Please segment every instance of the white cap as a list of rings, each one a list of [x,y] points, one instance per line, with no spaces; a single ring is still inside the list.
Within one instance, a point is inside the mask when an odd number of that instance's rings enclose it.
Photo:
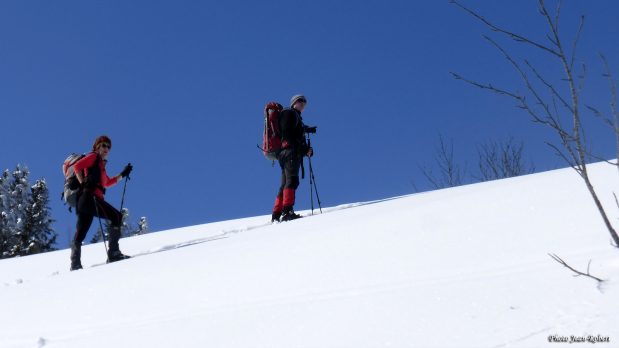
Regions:
[[[298,101],[302,99],[303,100],[306,102],[307,102],[307,98],[304,95],[300,94],[296,94],[298,95],[294,95],[291,99],[290,104],[291,107]]]

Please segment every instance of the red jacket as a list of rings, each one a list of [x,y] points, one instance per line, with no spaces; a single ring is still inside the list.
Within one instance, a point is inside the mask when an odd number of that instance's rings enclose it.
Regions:
[[[118,182],[118,177],[109,178],[106,172],[105,163],[102,159],[99,163],[100,173],[101,173],[99,186],[97,184],[94,190],[94,195],[98,198],[102,200],[104,199],[104,193],[101,187],[106,188],[112,186]],[[74,164],[74,172],[82,172],[83,170],[84,180],[88,175],[88,169],[94,165],[98,157],[98,153],[92,152]]]

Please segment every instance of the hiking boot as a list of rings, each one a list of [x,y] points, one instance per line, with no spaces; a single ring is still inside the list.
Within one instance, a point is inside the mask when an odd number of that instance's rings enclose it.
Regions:
[[[119,241],[121,233],[119,226],[114,226],[109,229],[109,236],[108,263],[122,260],[130,258],[130,256],[124,255],[119,249]]]
[[[300,215],[295,213],[292,208],[291,208],[286,209],[285,207],[280,220],[282,222],[294,220],[303,217]]]
[[[122,254],[119,250],[111,251],[111,249],[108,253],[108,263],[124,260],[130,258],[130,256]]]
[[[70,258],[71,262],[70,271],[73,271],[78,270],[83,268],[81,264],[81,243],[76,243],[74,240],[71,244],[71,254]]]
[[[273,212],[272,214],[272,218],[271,223],[276,222],[280,222],[280,218],[282,214],[281,212]]]

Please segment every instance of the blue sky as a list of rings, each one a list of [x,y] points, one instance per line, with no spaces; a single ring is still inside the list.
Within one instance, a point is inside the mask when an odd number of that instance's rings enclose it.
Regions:
[[[287,104],[292,94],[303,93],[309,100],[303,120],[319,129],[312,141],[316,152],[313,162],[320,197],[324,206],[402,195],[429,188],[418,166],[432,167],[439,134],[455,143],[457,160],[474,171],[478,145],[489,140],[504,140],[510,137],[524,141],[526,155],[540,171],[566,166],[543,142],[555,140],[553,132],[536,125],[509,100],[453,80],[450,70],[486,82],[521,88],[516,73],[480,35],[488,32],[480,23],[446,1],[372,1],[340,1],[5,1],[0,3],[0,169],[13,169],[18,162],[29,166],[32,180],[46,177],[51,191],[51,205],[62,248],[74,231],[75,219],[58,200],[62,186],[61,163],[70,152],[87,152],[96,136],[106,134],[114,140],[107,171],[116,175],[128,161],[135,166],[125,202],[134,220],[145,215],[154,231],[226,219],[270,213],[279,180],[279,169],[263,158],[256,146],[261,140],[263,105],[272,99]],[[587,103],[608,111],[610,95],[597,54],[602,51],[619,77],[619,26],[615,23],[619,5],[616,1],[575,2],[564,3],[561,26],[570,41],[581,13],[587,17],[577,57],[587,64],[587,78],[583,95]],[[536,1],[466,1],[462,2],[508,28],[545,41],[545,23],[537,12]],[[601,123],[587,114],[586,124],[591,146],[604,158],[614,158],[614,140]],[[507,45],[515,55],[530,57],[549,75],[556,73],[555,63],[524,45]],[[309,208],[309,183],[306,177],[298,191],[297,210]],[[108,190],[107,200],[119,207],[122,185]]]

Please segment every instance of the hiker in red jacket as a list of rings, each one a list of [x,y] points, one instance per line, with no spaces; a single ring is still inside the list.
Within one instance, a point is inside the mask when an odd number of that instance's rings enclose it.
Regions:
[[[76,206],[77,220],[76,232],[71,244],[71,271],[81,269],[81,247],[83,242],[95,216],[109,220],[111,225],[109,236],[108,263],[125,259],[130,257],[121,253],[119,249],[120,230],[122,221],[122,214],[104,200],[105,189],[114,185],[129,175],[133,168],[129,163],[120,174],[111,178],[107,175],[105,167],[112,143],[110,138],[104,135],[98,137],[93,144],[92,152],[87,155],[74,164],[74,170],[81,187]]]

